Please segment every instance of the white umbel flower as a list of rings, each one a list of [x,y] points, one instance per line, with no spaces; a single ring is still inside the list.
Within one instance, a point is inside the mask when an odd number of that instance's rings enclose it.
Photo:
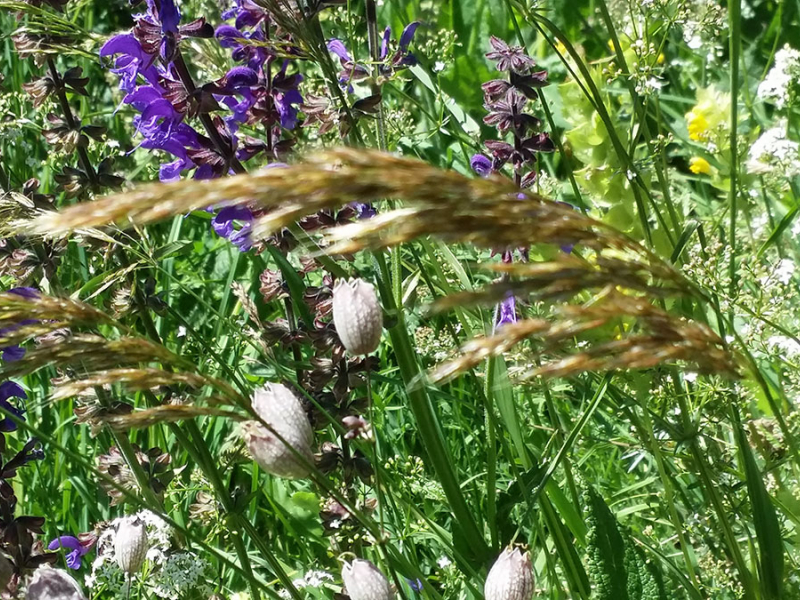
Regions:
[[[26,592],[25,600],[87,600],[85,596],[75,581],[69,574],[62,570],[56,569],[47,566],[43,566],[36,570]]]
[[[342,577],[345,589],[351,600],[390,600],[395,596],[387,579],[379,569],[370,561],[363,559],[356,559],[349,563],[344,563],[342,571]]]
[[[248,421],[243,426],[244,439],[254,460],[266,471],[277,476],[294,479],[308,477],[309,467],[302,463],[289,448],[287,444],[306,459],[308,463],[313,464],[313,455],[311,449],[313,438],[313,432],[301,403],[292,391],[282,384],[270,383],[256,391],[252,399],[252,408],[284,441],[280,439],[258,421]]]
[[[507,548],[501,554],[492,567],[486,579],[484,592],[485,600],[531,600],[533,593],[533,576],[529,554],[521,552],[519,548]]]
[[[349,281],[339,280],[334,287],[332,304],[333,314],[333,321],[337,332],[346,350],[352,355],[366,355],[376,350],[380,342],[382,330],[382,311],[374,287],[369,283],[361,279],[354,279]]]
[[[130,575],[137,573],[143,565],[148,548],[148,542],[145,524],[136,517],[122,520],[119,526],[114,541],[114,559],[122,571]]]

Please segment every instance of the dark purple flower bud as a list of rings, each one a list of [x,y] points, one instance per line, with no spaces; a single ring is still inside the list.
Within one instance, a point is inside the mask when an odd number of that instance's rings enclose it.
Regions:
[[[22,400],[27,399],[27,395],[19,384],[11,381],[6,381],[0,384],[0,406],[5,412],[15,416],[19,419],[24,419],[24,407],[19,408],[8,401],[12,398],[17,398]],[[8,432],[17,430],[18,424],[7,414],[3,414],[0,423],[0,432]]]
[[[399,40],[399,50],[401,53],[405,53],[408,51],[408,47],[413,40],[416,31],[420,24],[419,22],[412,22],[404,28]]]
[[[493,171],[491,160],[482,154],[476,154],[471,157],[470,165],[474,172],[481,177],[489,177]]]
[[[391,27],[386,27],[383,35],[380,54],[380,59],[383,60],[388,56],[389,43],[391,38]]]
[[[175,0],[161,0],[159,10],[159,19],[161,23],[163,33],[178,33],[178,26],[181,19],[180,13],[174,1]]]

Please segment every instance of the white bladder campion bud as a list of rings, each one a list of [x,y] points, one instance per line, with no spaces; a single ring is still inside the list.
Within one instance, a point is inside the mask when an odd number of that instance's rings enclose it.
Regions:
[[[533,576],[530,558],[528,554],[523,552],[518,548],[506,548],[500,555],[492,567],[486,579],[484,592],[485,600],[531,600],[533,593]]]
[[[394,596],[390,584],[382,572],[370,561],[363,559],[356,559],[349,563],[344,563],[342,571],[342,577],[345,589],[351,600],[391,600]]]
[[[115,538],[115,561],[122,571],[130,575],[137,573],[143,565],[148,548],[148,543],[145,523],[134,517],[123,520],[118,527]]]
[[[308,476],[309,468],[290,450],[288,446],[305,458],[308,464],[313,464],[314,460],[311,448],[313,432],[305,412],[299,400],[289,388],[281,384],[270,383],[256,391],[252,399],[252,408],[283,440],[258,421],[248,421],[243,426],[244,439],[254,460],[266,471],[277,476],[296,479]]]
[[[27,588],[25,596],[26,600],[86,600],[86,597],[72,577],[64,571],[47,566],[43,566],[36,570],[30,583]]]
[[[338,280],[334,288],[332,305],[334,325],[341,341],[346,350],[353,355],[366,355],[376,350],[380,342],[383,322],[381,308],[374,287],[369,283],[361,279],[348,280]]]

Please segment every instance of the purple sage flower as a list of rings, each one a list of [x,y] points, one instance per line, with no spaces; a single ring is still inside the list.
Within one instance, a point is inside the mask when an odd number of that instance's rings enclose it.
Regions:
[[[81,568],[82,564],[82,557],[86,555],[91,550],[97,539],[93,534],[81,534],[80,538],[72,536],[60,536],[51,541],[48,545],[48,550],[57,550],[61,548],[68,550],[66,557],[66,564],[70,569],[77,570]]]

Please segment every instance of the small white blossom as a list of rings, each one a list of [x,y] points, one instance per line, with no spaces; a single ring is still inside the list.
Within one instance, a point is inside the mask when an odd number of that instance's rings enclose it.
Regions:
[[[787,139],[787,126],[785,121],[780,121],[772,128],[764,132],[751,147],[746,165],[748,172],[755,174],[772,174],[789,178],[800,174],[800,146],[797,142]]]
[[[793,95],[792,87],[796,85],[800,75],[800,52],[792,48],[787,44],[775,54],[775,63],[758,87],[757,95],[760,99],[772,102],[778,109],[782,109],[791,103]]]

